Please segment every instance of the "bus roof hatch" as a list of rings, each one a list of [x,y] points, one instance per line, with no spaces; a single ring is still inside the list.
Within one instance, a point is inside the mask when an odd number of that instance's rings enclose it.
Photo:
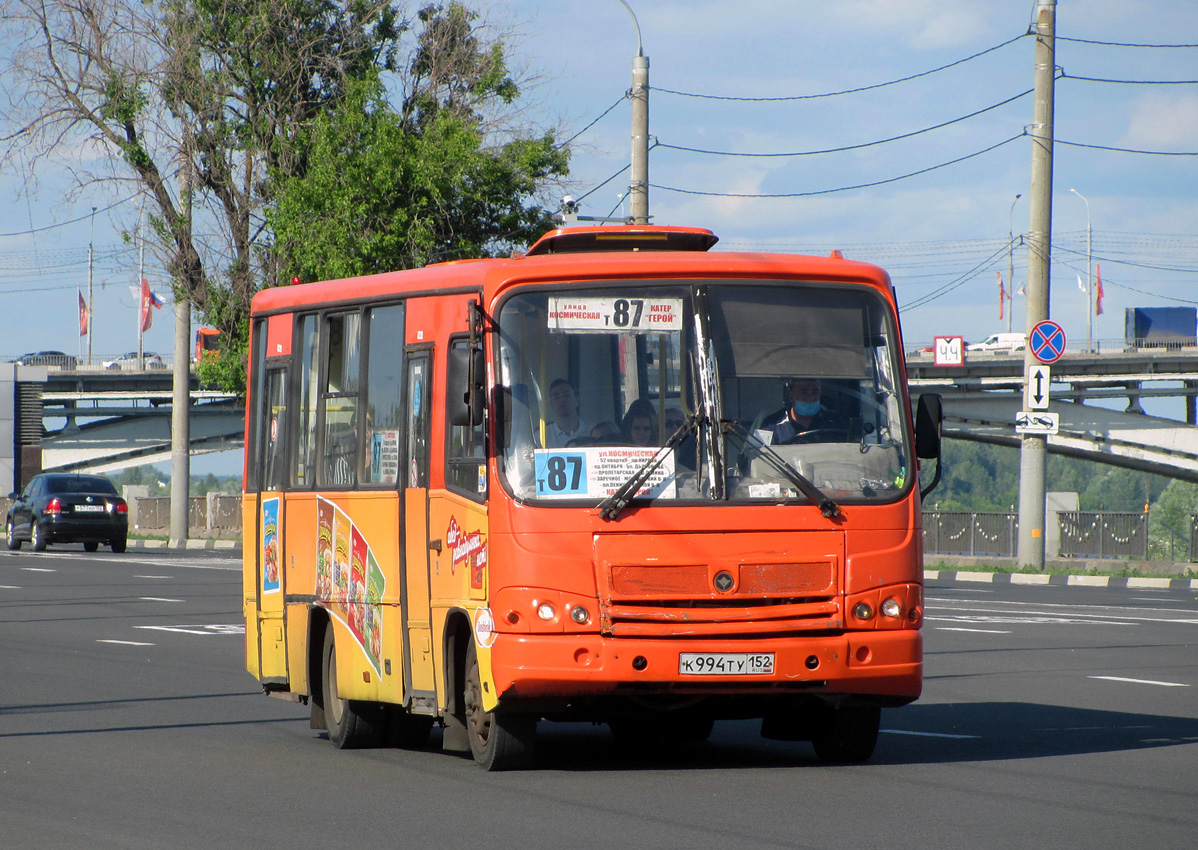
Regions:
[[[618,252],[625,251],[707,251],[718,242],[718,237],[709,230],[702,228],[645,225],[635,226],[602,226],[559,228],[547,233],[529,248],[525,256],[564,253]]]

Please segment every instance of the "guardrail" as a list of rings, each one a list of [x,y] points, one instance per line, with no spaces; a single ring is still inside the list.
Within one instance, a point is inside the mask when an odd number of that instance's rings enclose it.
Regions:
[[[986,555],[1006,557],[1014,557],[1017,550],[1017,514],[1010,512],[923,511],[923,537],[925,553],[964,555]]]

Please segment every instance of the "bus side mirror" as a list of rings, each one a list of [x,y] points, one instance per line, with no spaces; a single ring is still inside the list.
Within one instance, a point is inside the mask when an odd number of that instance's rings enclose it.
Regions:
[[[942,470],[941,450],[942,422],[942,398],[937,394],[922,394],[919,399],[916,420],[915,446],[917,458],[936,460],[936,468],[932,481],[920,491],[921,501],[939,484]]]
[[[925,459],[939,458],[941,451],[942,407],[941,395],[936,394],[924,394],[919,397],[916,421],[915,446],[917,457]]]
[[[485,400],[483,384],[485,372],[484,360],[482,351],[476,350],[472,352],[468,347],[460,346],[451,349],[449,353],[448,370],[447,415],[452,426],[476,426],[482,423]]]

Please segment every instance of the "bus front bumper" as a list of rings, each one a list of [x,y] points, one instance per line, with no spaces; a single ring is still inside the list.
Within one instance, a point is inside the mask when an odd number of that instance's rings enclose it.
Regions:
[[[606,695],[780,693],[804,692],[889,697],[904,702],[919,697],[922,685],[922,636],[918,630],[900,629],[796,637],[725,640],[672,640],[637,638],[606,638],[598,634],[554,635],[498,634],[491,649],[491,672],[501,704],[530,699],[585,697]],[[747,667],[763,667],[759,657],[772,655],[769,672],[736,672]],[[715,666],[724,667],[721,673],[695,672]]]

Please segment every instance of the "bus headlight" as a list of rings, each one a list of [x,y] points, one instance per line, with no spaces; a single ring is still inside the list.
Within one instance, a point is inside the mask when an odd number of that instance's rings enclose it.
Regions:
[[[586,624],[590,618],[588,610],[584,607],[580,605],[576,605],[571,608],[569,613],[571,620],[577,624],[582,625]]]
[[[881,613],[885,616],[891,618],[899,618],[902,613],[902,606],[895,598],[888,598],[881,604]]]
[[[556,612],[554,606],[549,602],[542,602],[537,605],[536,612],[539,618],[550,623],[556,619]]]
[[[874,612],[869,603],[863,601],[857,603],[853,609],[853,615],[857,620],[867,621],[873,618]]]

